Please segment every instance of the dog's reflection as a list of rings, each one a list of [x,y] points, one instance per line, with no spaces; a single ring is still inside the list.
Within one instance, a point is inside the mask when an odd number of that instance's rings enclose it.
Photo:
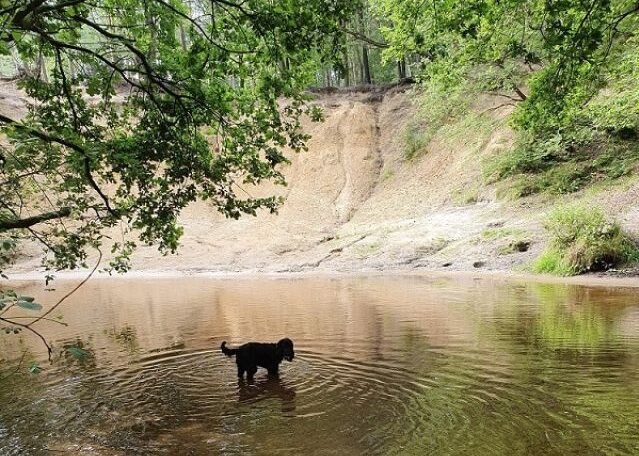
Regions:
[[[252,381],[246,381],[243,379],[238,380],[238,402],[253,402],[264,399],[273,398],[278,398],[281,402],[283,411],[291,411],[295,409],[295,398],[296,394],[294,388],[281,380],[279,376],[267,376],[269,377],[258,378]]]

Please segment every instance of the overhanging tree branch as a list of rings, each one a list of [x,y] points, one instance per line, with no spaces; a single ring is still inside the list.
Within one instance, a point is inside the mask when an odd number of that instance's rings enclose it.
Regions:
[[[374,40],[359,32],[348,29],[343,29],[344,32],[358,39],[378,48],[389,48],[390,46],[386,43],[384,43]]]
[[[118,212],[112,208],[107,197],[100,188],[92,175],[89,156],[87,152],[82,146],[59,137],[48,134],[36,129],[31,128],[1,114],[0,115],[0,122],[11,125],[15,128],[26,132],[46,142],[59,144],[69,148],[81,154],[83,158],[85,176],[90,185],[98,194],[103,201],[108,212],[115,217],[119,216]]]
[[[16,229],[21,229],[28,228],[40,223],[61,218],[68,217],[71,213],[71,208],[61,208],[60,210],[48,212],[34,216],[21,219],[4,219],[0,218],[0,231]]]

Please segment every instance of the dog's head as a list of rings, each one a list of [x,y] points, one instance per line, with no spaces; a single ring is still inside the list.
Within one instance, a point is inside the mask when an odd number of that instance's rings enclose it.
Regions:
[[[288,338],[284,338],[277,342],[276,347],[277,353],[284,359],[288,361],[292,361],[294,357],[294,348],[293,341]]]

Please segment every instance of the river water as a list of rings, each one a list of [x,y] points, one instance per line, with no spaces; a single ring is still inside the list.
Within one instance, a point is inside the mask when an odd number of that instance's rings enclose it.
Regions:
[[[366,277],[219,280],[203,278],[149,279],[93,279],[59,309],[69,327],[47,322],[38,327],[58,348],[52,363],[47,362],[40,344],[26,336],[0,336],[0,443],[1,455],[80,454],[111,455],[524,455],[572,455],[639,454],[639,289],[594,287],[466,277],[374,276]],[[220,341],[227,340],[231,346],[248,341],[276,341],[286,335],[295,341],[296,359],[282,364],[280,379],[269,379],[261,369],[252,384],[237,382],[234,360],[220,354]],[[21,290],[45,305],[62,296],[74,283],[58,281],[55,291],[44,291],[41,285],[23,284]],[[25,368],[35,359],[44,370],[39,374],[11,373],[9,366],[27,349]],[[63,346],[80,346],[92,355],[81,361],[63,353]]]

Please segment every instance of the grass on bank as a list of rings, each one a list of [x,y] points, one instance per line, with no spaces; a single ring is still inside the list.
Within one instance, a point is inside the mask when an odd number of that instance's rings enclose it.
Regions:
[[[568,145],[559,137],[540,142],[521,138],[513,149],[486,164],[484,174],[489,182],[506,181],[500,195],[512,199],[542,193],[556,195],[569,194],[583,189],[597,182],[611,182],[622,177],[635,173],[639,167],[639,141],[606,137],[602,137]]]
[[[549,273],[566,276],[579,274],[591,271],[603,271],[615,266],[639,261],[639,249],[637,245],[629,235],[625,233],[617,222],[607,218],[601,209],[577,205],[560,207],[556,209],[547,217],[544,226],[551,237],[549,246],[546,250],[533,264],[532,271],[540,273]]]

